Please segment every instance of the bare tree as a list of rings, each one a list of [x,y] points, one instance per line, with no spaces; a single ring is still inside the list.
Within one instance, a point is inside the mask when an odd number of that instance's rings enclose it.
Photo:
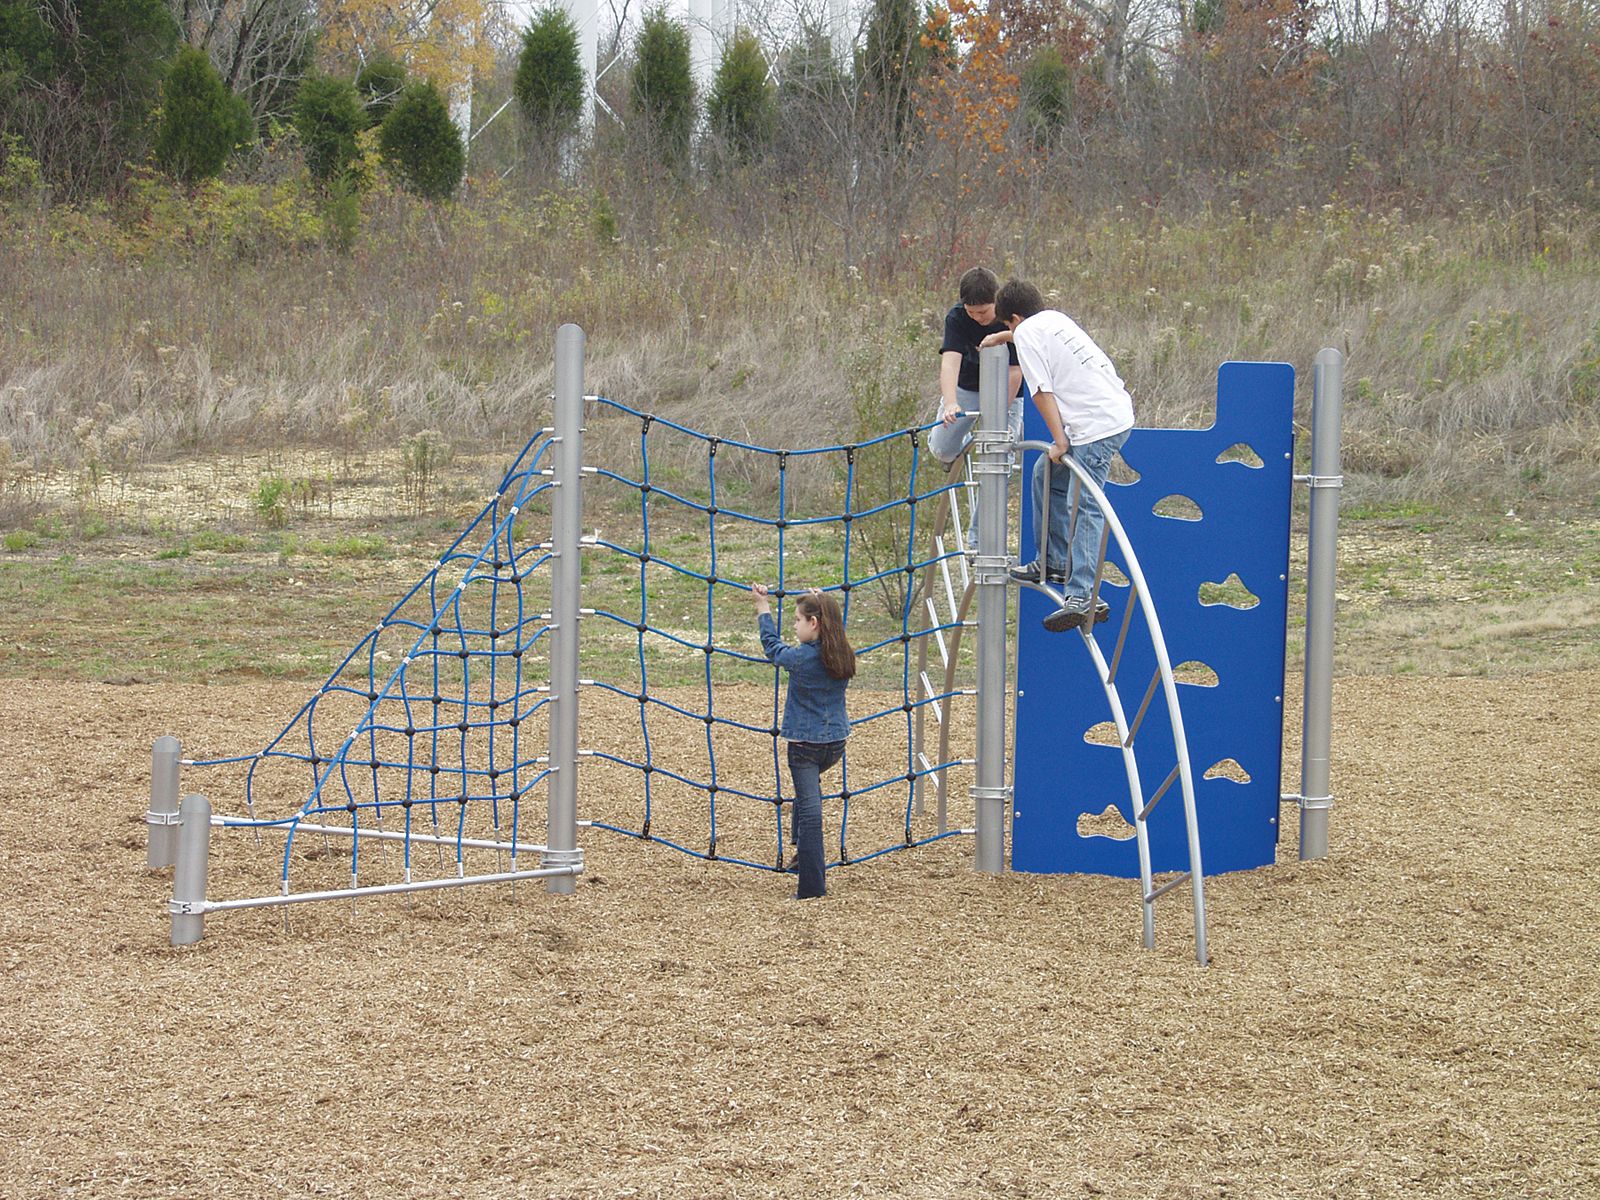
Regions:
[[[186,42],[206,52],[228,89],[246,98],[257,121],[287,112],[299,80],[308,68],[316,26],[315,14],[308,0],[168,0]]]

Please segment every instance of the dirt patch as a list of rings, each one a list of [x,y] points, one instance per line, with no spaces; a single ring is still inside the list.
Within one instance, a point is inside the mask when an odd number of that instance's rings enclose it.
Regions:
[[[12,1197],[345,1195],[384,1196],[1484,1196],[1585,1194],[1600,1173],[1596,963],[1600,901],[1584,884],[1600,846],[1594,811],[1600,784],[1600,675],[1588,672],[1497,680],[1342,679],[1336,696],[1333,857],[1230,876],[1210,880],[1212,967],[1197,969],[1182,907],[1160,912],[1157,951],[1140,951],[1136,889],[1124,880],[972,874],[970,841],[951,840],[833,872],[827,901],[795,905],[788,877],[707,863],[618,836],[586,836],[589,870],[570,899],[527,887],[323,906],[213,918],[199,947],[169,949],[164,908],[170,878],[143,870],[149,743],[164,731],[212,751],[264,741],[303,697],[305,685],[162,687],[9,681],[0,752],[0,880],[9,899],[0,918],[0,1192]],[[243,840],[218,859],[217,895],[273,870],[273,852]]]

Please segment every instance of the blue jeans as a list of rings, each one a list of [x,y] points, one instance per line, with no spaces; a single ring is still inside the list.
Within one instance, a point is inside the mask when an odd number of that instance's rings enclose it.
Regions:
[[[844,752],[846,742],[814,743],[789,741],[787,753],[794,794],[793,801],[791,832],[798,854],[798,899],[825,896],[825,861],[823,847],[820,774],[838,763]]]
[[[1099,560],[1100,542],[1104,527],[1104,515],[1091,496],[1084,494],[1074,523],[1072,515],[1074,494],[1080,490],[1072,471],[1063,464],[1053,463],[1041,452],[1033,470],[1032,487],[1036,538],[1044,522],[1044,489],[1048,472],[1049,506],[1048,552],[1042,575],[1059,569],[1067,574],[1066,595],[1087,598],[1093,587]],[[1072,445],[1070,454],[1092,480],[1103,489],[1113,459],[1129,436],[1127,431],[1092,442]]]

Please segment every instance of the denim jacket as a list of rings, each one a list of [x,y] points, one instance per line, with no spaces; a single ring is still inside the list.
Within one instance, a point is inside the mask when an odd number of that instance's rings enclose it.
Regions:
[[[759,615],[759,631],[764,652],[772,662],[788,671],[790,676],[780,736],[791,741],[823,744],[845,740],[850,731],[845,705],[845,692],[849,681],[834,678],[823,665],[819,648],[812,642],[789,647],[781,639],[774,619],[769,612]]]

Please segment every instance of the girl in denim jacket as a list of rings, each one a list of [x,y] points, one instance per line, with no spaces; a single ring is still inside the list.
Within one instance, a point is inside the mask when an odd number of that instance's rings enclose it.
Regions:
[[[825,896],[820,775],[841,760],[850,727],[845,707],[845,691],[855,672],[855,654],[846,637],[840,608],[834,598],[814,589],[797,597],[793,628],[797,645],[784,644],[771,613],[769,591],[763,584],[752,585],[763,651],[773,663],[789,672],[789,684],[780,733],[788,742],[788,763],[793,786],[792,836],[798,852],[798,899]]]

